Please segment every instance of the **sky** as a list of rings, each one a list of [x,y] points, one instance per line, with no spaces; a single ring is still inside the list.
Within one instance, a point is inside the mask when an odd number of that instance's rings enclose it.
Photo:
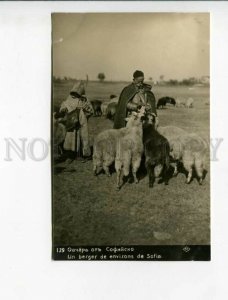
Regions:
[[[52,15],[53,72],[53,76],[68,76],[79,79],[86,78],[86,73],[91,80],[97,79],[98,72],[105,72],[106,79],[115,81],[122,80],[131,80],[133,72],[137,69],[143,71],[146,79],[151,77],[155,80],[159,79],[160,75],[164,75],[164,80],[173,79],[181,79],[185,78],[206,76],[210,74],[209,66],[210,54],[210,20],[209,13],[102,13],[84,14],[63,13]]]

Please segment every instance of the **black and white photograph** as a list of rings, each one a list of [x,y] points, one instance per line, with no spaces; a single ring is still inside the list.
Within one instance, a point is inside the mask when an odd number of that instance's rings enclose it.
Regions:
[[[81,260],[210,260],[210,80],[210,13],[57,13],[52,15],[52,151],[52,189],[53,259]]]
[[[0,1],[0,170],[1,190],[0,213],[0,299],[68,300],[123,300],[127,299],[160,300],[226,300],[228,293],[227,277],[228,269],[228,209],[227,194],[228,182],[227,89],[228,67],[228,6],[226,1]]]

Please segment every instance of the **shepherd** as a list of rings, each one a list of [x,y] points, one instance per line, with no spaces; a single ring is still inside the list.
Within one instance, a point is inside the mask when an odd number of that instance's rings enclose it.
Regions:
[[[144,83],[144,72],[137,70],[133,74],[133,82],[129,85],[125,87],[122,91],[120,95],[116,112],[114,122],[114,129],[124,128],[126,124],[125,119],[132,111],[137,111],[141,106],[145,106],[146,111],[157,116],[156,109],[156,102],[154,94],[151,90],[152,86]]]
[[[81,81],[78,85],[74,85],[69,95],[66,100],[62,102],[59,113],[65,113],[66,127],[67,131],[63,147],[70,155],[69,159],[75,159],[84,161],[91,157],[91,152],[89,144],[88,122],[88,118],[92,115],[93,111],[92,107],[90,103],[87,99],[85,95],[85,90],[84,83]]]

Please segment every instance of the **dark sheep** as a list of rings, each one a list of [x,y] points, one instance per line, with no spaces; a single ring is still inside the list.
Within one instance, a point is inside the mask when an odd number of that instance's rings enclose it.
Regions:
[[[159,99],[157,103],[157,109],[161,108],[159,107],[164,108],[164,105],[165,107],[167,103],[171,104],[175,106],[176,104],[176,102],[174,98],[168,97],[163,97]]]
[[[168,98],[166,103],[173,104],[171,105],[176,106],[176,102],[174,98],[170,97],[166,97]]]
[[[102,114],[101,107],[102,101],[98,100],[94,100],[90,101],[92,105],[94,113],[94,116],[101,116]]]
[[[155,126],[155,117],[152,115],[147,115],[143,128],[143,139],[145,158],[145,164],[149,178],[149,187],[152,188],[155,180],[155,167],[161,166],[162,172],[162,180],[167,186],[169,177],[168,173],[170,165],[170,159],[169,155],[170,151],[170,147],[167,139],[156,131]]]
[[[113,102],[109,104],[107,108],[107,115],[106,115],[108,119],[113,120],[114,120],[115,115],[116,113],[116,109],[118,104],[114,102]]]
[[[164,105],[165,107],[167,102],[166,101],[166,97],[164,97],[159,99],[158,98],[157,105],[157,109],[161,108],[159,107],[164,108]]]

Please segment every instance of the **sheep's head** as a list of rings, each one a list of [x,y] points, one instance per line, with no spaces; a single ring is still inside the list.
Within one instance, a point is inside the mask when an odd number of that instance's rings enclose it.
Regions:
[[[128,122],[127,123],[126,127],[136,126],[140,124],[142,124],[142,122],[144,117],[145,111],[145,107],[141,107],[138,111],[139,112],[135,112],[133,111],[129,117],[128,117],[124,119]]]
[[[144,123],[143,121],[144,127],[145,127],[149,125],[153,125],[156,130],[158,126],[158,118],[154,113],[148,112],[147,112],[144,118]]]

